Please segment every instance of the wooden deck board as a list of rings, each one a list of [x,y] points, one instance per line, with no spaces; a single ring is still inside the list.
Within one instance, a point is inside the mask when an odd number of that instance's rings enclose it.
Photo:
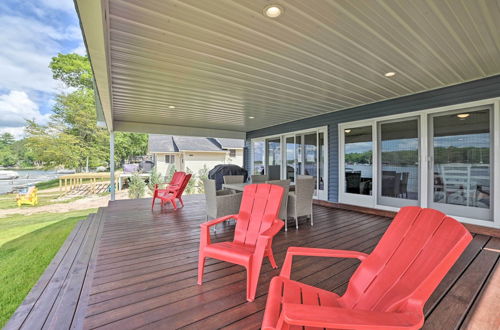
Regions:
[[[199,224],[205,220],[202,196],[192,195],[185,199],[186,206],[176,211],[155,209],[151,211],[149,200],[116,201],[98,212],[97,222],[93,226],[83,227],[80,223],[56,257],[57,265],[48,268],[52,275],[44,275],[34,291],[34,297],[42,284],[56,292],[45,307],[36,309],[41,303],[33,298],[20,307],[20,311],[31,310],[24,320],[39,317],[39,327],[63,329],[70,325],[75,329],[150,329],[197,328],[258,329],[262,318],[269,281],[280,272],[271,268],[268,260],[264,261],[255,301],[248,304],[245,299],[246,273],[243,267],[211,259],[207,259],[203,286],[196,285],[199,236]],[[478,305],[478,298],[498,263],[498,253],[483,248],[497,248],[497,240],[485,235],[475,235],[473,241],[429,300],[425,308],[427,329],[465,327]],[[375,215],[364,214],[354,211],[314,206],[315,225],[311,227],[307,220],[302,220],[298,230],[291,226],[289,232],[280,232],[274,240],[273,249],[278,265],[282,264],[289,245],[358,250],[370,253],[390,223],[390,219]],[[291,278],[341,294],[345,291],[349,279],[360,262],[350,259],[295,257]],[[217,232],[212,234],[213,241],[230,240],[233,234],[234,224],[217,225]],[[60,253],[72,256],[75,265],[62,267]],[[23,317],[19,314],[14,316],[9,324],[18,325],[23,324]],[[68,311],[64,316],[55,311]],[[63,280],[54,275],[65,276]]]

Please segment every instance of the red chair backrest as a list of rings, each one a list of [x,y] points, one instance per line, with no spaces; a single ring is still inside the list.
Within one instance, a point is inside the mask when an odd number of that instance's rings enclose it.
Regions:
[[[398,213],[374,250],[360,265],[351,278],[346,292],[339,301],[344,307],[366,310],[379,311],[421,311],[426,301],[472,239],[471,235],[464,226],[457,221],[436,210],[416,207],[403,207]]]
[[[238,243],[251,246],[255,246],[260,233],[271,227],[275,219],[277,219],[280,208],[283,191],[283,187],[269,184],[249,184],[244,189],[241,204],[235,230],[234,241]]]
[[[178,189],[176,189],[174,193],[175,197],[178,197],[182,195],[192,175],[193,174],[187,174],[183,177],[184,179],[180,185]]]
[[[170,182],[169,185],[180,185],[186,174],[185,172],[178,171],[174,172],[174,173]]]

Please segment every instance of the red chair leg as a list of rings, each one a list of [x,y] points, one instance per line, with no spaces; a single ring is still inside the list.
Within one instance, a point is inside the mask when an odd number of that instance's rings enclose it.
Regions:
[[[172,205],[175,211],[176,209],[177,211],[177,207],[175,199],[173,199],[169,200],[169,201]]]
[[[271,264],[271,265],[273,269],[277,269],[278,267],[275,260],[272,249],[269,248],[267,251],[267,255]]]
[[[152,204],[152,210],[154,207],[155,201],[155,197],[153,197]]]
[[[200,285],[202,284],[203,280],[204,269],[205,263],[205,259],[206,259],[203,254],[200,253],[199,255],[198,270],[198,279],[197,284]]]
[[[244,267],[246,268],[247,276],[247,280],[246,297],[248,302],[253,302],[253,301],[255,297],[255,291],[252,296],[252,289],[253,285],[252,280],[252,273],[251,268],[249,265],[248,267]]]
[[[182,206],[183,208],[184,206],[184,205],[183,201],[181,197],[179,197],[179,200]]]

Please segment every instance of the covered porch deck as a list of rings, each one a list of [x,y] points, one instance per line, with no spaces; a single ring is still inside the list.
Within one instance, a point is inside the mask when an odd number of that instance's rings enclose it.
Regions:
[[[83,329],[107,328],[120,330],[141,328],[160,329],[188,328],[207,329],[223,328],[238,329],[256,329],[260,327],[270,279],[280,272],[271,268],[268,260],[264,262],[255,301],[251,304],[245,301],[246,275],[243,267],[208,259],[203,286],[196,285],[199,233],[199,224],[205,221],[204,199],[203,195],[190,195],[185,198],[185,207],[178,210],[156,208],[152,211],[149,199],[115,201],[88,219],[79,223],[44,274],[12,318],[6,329],[68,328]],[[426,329],[463,329],[485,323],[484,312],[498,310],[486,301],[499,260],[500,239],[476,233],[472,242],[426,304]],[[368,253],[373,249],[389,224],[390,218],[316,205],[314,209],[315,226],[311,227],[307,221],[300,222],[299,230],[278,233],[273,244],[276,260],[281,266],[288,246],[303,246],[364,251]],[[353,260],[317,258],[295,258],[292,273],[293,279],[342,294],[358,262]],[[234,224],[218,225],[216,233],[212,235],[214,241],[232,239]]]

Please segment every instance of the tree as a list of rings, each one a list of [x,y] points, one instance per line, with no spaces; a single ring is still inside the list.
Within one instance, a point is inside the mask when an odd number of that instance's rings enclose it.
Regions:
[[[49,67],[52,71],[54,79],[64,82],[67,86],[80,89],[93,89],[93,78],[91,66],[87,56],[82,56],[75,53],[65,54],[60,53],[55,57],[53,57]]]
[[[137,156],[145,155],[147,152],[148,137],[147,134],[134,133],[120,132],[116,132],[115,135],[115,158],[118,162],[122,163],[128,160],[130,161],[132,157]]]
[[[44,126],[39,125],[32,121],[28,121],[26,131],[28,136],[26,146],[30,149],[33,160],[43,163],[46,167],[52,167],[62,165],[68,168],[76,168],[81,169],[87,166],[94,167],[105,165],[109,162],[109,133],[104,129],[97,127],[97,119],[93,86],[92,70],[87,56],[83,56],[76,54],[60,54],[52,58],[50,65],[54,78],[61,81],[69,87],[77,89],[69,93],[62,93],[57,96],[52,115],[48,124]],[[134,133],[116,133],[116,154],[119,162],[128,159],[134,156],[146,154],[147,145],[147,135]]]
[[[13,145],[15,141],[14,137],[11,133],[5,132],[7,133],[3,133],[0,137],[0,148],[1,148]]]

